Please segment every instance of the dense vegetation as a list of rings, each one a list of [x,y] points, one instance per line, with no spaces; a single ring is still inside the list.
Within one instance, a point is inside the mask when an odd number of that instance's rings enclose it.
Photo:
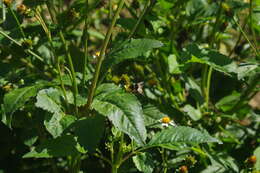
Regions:
[[[260,90],[260,56],[259,52],[260,42],[260,0],[63,0],[1,0],[0,47],[0,173],[30,173],[50,172],[59,173],[112,172],[177,173],[198,172],[207,173],[260,172],[260,124],[259,98],[257,94]]]

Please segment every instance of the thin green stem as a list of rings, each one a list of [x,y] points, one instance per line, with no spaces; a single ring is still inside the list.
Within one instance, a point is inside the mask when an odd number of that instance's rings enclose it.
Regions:
[[[23,46],[19,43],[19,42],[15,40],[4,32],[0,30],[0,34],[7,38],[8,39],[13,42],[17,45],[21,47]],[[38,55],[34,52],[30,50],[28,50],[24,51],[30,54],[35,57],[42,62],[44,62],[44,59]]]
[[[208,65],[205,65],[203,72],[203,76],[202,83],[204,93],[206,100],[206,107],[208,110],[209,103],[210,89],[210,85],[212,74],[213,69],[212,67],[208,67]],[[220,1],[220,2],[218,11],[215,23],[214,22],[213,30],[211,34],[210,41],[210,48],[212,48],[214,47],[213,43],[214,44],[216,37],[216,32],[219,26],[220,20],[222,9],[222,4],[223,0]]]
[[[111,172],[113,173],[117,173],[117,171],[120,166],[122,162],[123,156],[123,151],[124,139],[124,135],[125,134],[121,133],[121,136],[119,144],[119,148],[117,153],[116,158],[115,160],[112,160],[112,165],[111,170],[112,168]]]
[[[74,101],[75,111],[75,115],[78,116],[77,99],[78,93],[78,89],[77,85],[76,76],[73,64],[71,55],[69,50],[68,45],[64,37],[62,30],[59,30],[59,36],[63,44],[65,51],[68,63],[72,76],[73,95]],[[59,24],[57,22],[56,15],[57,13],[53,4],[52,2],[46,1],[47,8],[50,14],[52,20],[55,24]]]
[[[75,109],[75,114],[78,115],[77,102],[78,89],[76,80],[76,76],[72,60],[68,47],[68,46],[65,39],[63,34],[61,30],[59,33],[59,35],[60,37],[65,49],[66,55],[68,62],[70,70],[72,74],[72,78],[73,90],[74,101]]]
[[[26,39],[26,37],[21,25],[21,24],[18,19],[16,15],[13,10],[9,7],[8,8],[14,18],[21,33],[24,39]]]
[[[233,18],[234,23],[236,24],[240,31],[247,41],[253,50],[256,56],[259,56],[259,52],[258,51],[251,41],[249,39],[246,34],[241,27],[237,21]]]
[[[84,44],[85,42],[84,47],[84,55],[83,70],[83,85],[85,85],[86,74],[86,70],[88,61],[88,27],[89,23],[88,25],[89,21],[88,23],[89,19],[88,10],[89,9],[88,0],[86,0],[86,8],[87,10],[85,18],[85,24],[84,28],[83,39],[85,40]]]
[[[250,0],[250,2],[249,6],[250,4],[249,9],[249,23],[251,31],[253,38],[254,43],[257,48],[257,44],[255,32],[253,26],[252,12],[253,8],[253,0]]]
[[[113,18],[110,26],[108,30],[104,41],[101,50],[100,55],[97,59],[97,64],[95,70],[94,76],[92,82],[88,97],[87,103],[86,106],[86,110],[88,111],[92,102],[95,91],[97,84],[101,68],[102,63],[104,59],[106,50],[113,30],[113,28],[116,22],[117,18],[118,17],[121,10],[124,4],[124,0],[120,0],[119,5]]]
[[[133,37],[134,34],[137,30],[144,17],[148,10],[148,7],[150,3],[150,0],[147,0],[143,10],[139,18],[138,19],[137,23],[136,23],[128,37],[128,39],[132,37]]]
[[[206,93],[206,108],[208,108],[209,104],[210,92],[211,78],[213,70],[213,68],[211,67],[209,67],[207,78]]]
[[[112,19],[113,10],[112,6],[113,4],[113,0],[109,0],[109,19]]]
[[[94,156],[101,159],[102,160],[106,162],[111,166],[112,166],[112,162],[107,158],[102,155],[101,151],[98,150],[98,153],[94,153],[93,156]]]
[[[57,67],[60,81],[62,90],[66,104],[66,108],[68,109],[69,108],[68,103],[68,98],[67,97],[65,88],[62,78],[60,66],[60,60],[58,57]]]

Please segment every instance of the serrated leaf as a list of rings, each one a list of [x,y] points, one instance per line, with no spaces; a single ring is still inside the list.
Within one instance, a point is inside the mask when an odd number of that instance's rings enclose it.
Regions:
[[[185,105],[183,109],[183,111],[187,113],[190,118],[195,121],[197,121],[201,119],[202,118],[202,114],[201,114],[200,110],[195,109],[195,108],[190,105]]]
[[[213,50],[207,49],[200,49],[197,45],[193,44],[192,44],[187,47],[187,50],[190,55],[191,55],[191,59],[187,61],[194,64],[194,62],[197,63],[206,64],[210,66],[214,69],[227,75],[232,76],[232,73],[236,73],[237,71],[237,67],[236,63],[226,56],[217,52]]]
[[[256,171],[260,171],[260,147],[257,147],[254,151],[254,155],[255,155],[257,159],[255,165],[254,166],[256,170]]]
[[[76,119],[76,117],[70,115],[66,115],[62,112],[56,112],[52,114],[48,113],[45,116],[44,124],[48,132],[55,138],[61,135],[65,129],[71,125]]]
[[[25,104],[30,98],[35,96],[39,90],[45,86],[44,84],[37,84],[39,85],[35,85],[22,88],[16,89],[8,93],[4,96],[4,102],[3,107],[5,115],[5,121],[4,119],[3,123],[10,127],[11,125],[12,116],[14,112]]]
[[[104,120],[105,120],[104,116],[97,114],[97,115],[81,119],[76,122],[71,126],[74,128],[75,128],[75,135],[77,138],[78,143],[86,150],[89,152],[95,152],[95,150],[97,147],[102,137],[104,130]]]
[[[37,107],[41,108],[49,112],[53,113],[57,113],[63,111],[61,110],[60,101],[60,96],[61,96],[59,91],[57,90],[59,89],[50,88],[48,89],[44,89],[38,92],[37,97],[36,107]]]
[[[133,157],[133,161],[135,165],[138,170],[144,173],[152,173],[155,166],[154,162],[153,164],[153,159],[150,153],[142,153],[140,154],[139,154]]]
[[[42,144],[36,147],[35,149],[28,153],[23,156],[23,158],[46,158],[59,157],[70,156],[75,155],[79,153],[77,149],[77,143],[73,136],[69,135],[65,135],[67,136],[62,136],[55,139],[49,140],[47,140]]]
[[[163,45],[160,41],[149,39],[132,39],[124,42],[119,46],[112,50],[106,57],[103,64],[103,70],[101,71],[104,71],[108,69],[114,65],[118,64],[121,62],[126,61],[124,60],[134,59],[143,55],[154,48],[158,48],[162,46]]]
[[[144,145],[147,136],[145,126],[141,105],[137,98],[133,95],[129,93],[124,92],[121,88],[113,84],[102,84],[97,91],[97,95],[93,101],[92,106],[96,111],[105,116],[107,116],[118,129],[129,135],[129,137],[133,139],[140,145]],[[107,89],[110,88],[112,92]],[[102,90],[103,87],[104,93]]]
[[[219,109],[220,109],[225,112],[231,110],[235,104],[239,101],[240,97],[241,94],[236,92],[231,93],[233,94],[224,97],[216,103],[216,107]]]
[[[189,77],[185,76],[184,75],[185,85],[186,87],[189,92],[190,95],[198,102],[202,105],[204,101],[204,99],[202,95],[202,92],[200,87],[196,82],[195,80]]]
[[[254,72],[260,71],[260,66],[259,64],[255,64],[241,63],[237,69],[237,74],[238,80],[244,79],[244,78],[252,75],[253,77]]]
[[[160,123],[158,125],[158,120],[159,120],[164,117],[167,116],[167,115],[163,113],[157,108],[153,105],[149,104],[150,105],[145,105],[143,108],[144,117],[146,126],[152,126],[153,128],[155,127],[162,128],[162,127]]]
[[[169,55],[168,59],[168,63],[169,73],[172,74],[180,74],[181,72],[179,68],[179,64],[178,64],[176,55],[172,54],[170,55]]]
[[[195,144],[211,142],[221,142],[215,138],[211,137],[208,133],[200,131],[196,129],[190,127],[182,126],[177,126],[179,127],[172,128],[168,128],[156,133],[147,145],[148,146],[158,146],[163,144],[180,143],[195,143]]]

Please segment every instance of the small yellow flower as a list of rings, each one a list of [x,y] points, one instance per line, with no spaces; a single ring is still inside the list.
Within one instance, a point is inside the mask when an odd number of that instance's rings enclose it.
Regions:
[[[100,56],[100,52],[98,51],[94,53],[93,58],[96,58]]]
[[[99,51],[94,54],[98,57],[99,55],[100,57],[100,52]]]
[[[163,117],[161,121],[163,122],[161,123],[168,123],[166,124],[170,123],[171,119],[168,117]]]
[[[169,118],[171,117],[166,116],[161,119],[160,120],[160,124],[161,122],[163,127],[168,127],[170,125],[176,127],[177,126],[174,121]]]

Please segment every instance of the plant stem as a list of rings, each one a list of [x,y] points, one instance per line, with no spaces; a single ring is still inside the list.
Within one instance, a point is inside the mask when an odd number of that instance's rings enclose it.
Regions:
[[[111,170],[112,168],[111,172],[113,173],[117,173],[118,168],[119,168],[122,162],[123,156],[123,151],[124,139],[124,135],[125,134],[121,133],[121,139],[120,137],[119,147],[116,158],[115,160],[112,160],[112,166]]]
[[[206,104],[206,108],[210,107],[209,106],[209,102],[210,92],[211,78],[213,70],[213,69],[211,66],[208,71],[207,79],[206,92],[206,99],[205,97]]]
[[[77,87],[76,76],[72,60],[68,47],[68,46],[65,39],[63,34],[62,31],[59,31],[59,35],[61,39],[61,40],[63,43],[65,49],[66,55],[68,62],[70,70],[72,74],[73,91],[74,100],[75,110],[75,114],[78,115],[77,102],[78,89]]]
[[[137,30],[144,17],[148,10],[148,7],[150,3],[150,0],[146,0],[146,3],[142,12],[139,18],[138,19],[137,23],[136,23],[128,37],[129,40],[132,36],[133,37],[134,34]]]
[[[86,12],[84,28],[83,39],[85,39],[84,50],[84,55],[83,70],[83,85],[85,85],[86,73],[86,68],[88,60],[88,37],[89,39],[88,32],[88,26],[89,17],[88,13],[89,15],[88,8],[89,10],[88,5],[88,0],[86,0],[86,6],[87,12]]]
[[[26,37],[21,25],[21,24],[18,19],[16,15],[12,9],[10,8],[12,7],[8,7],[8,9],[11,13],[14,18],[21,33],[24,39],[26,39]]]
[[[72,58],[69,51],[68,44],[67,44],[63,34],[62,30],[59,30],[59,36],[62,42],[65,49],[65,51],[69,66],[72,76],[73,93],[75,109],[75,115],[78,116],[77,100],[78,90],[76,78],[76,76],[72,60]],[[55,24],[58,24],[56,17],[56,12],[55,8],[52,3],[51,3],[48,1],[46,1],[46,4],[52,20]]]
[[[112,9],[113,1],[114,0],[109,0],[109,19],[112,19],[112,16],[113,12],[112,14],[113,7]]]
[[[69,108],[68,103],[68,98],[67,97],[65,88],[62,78],[60,66],[60,60],[58,57],[57,67],[60,81],[62,90],[66,104],[66,108],[68,109]]]
[[[124,4],[124,0],[120,0],[119,5],[113,18],[110,26],[108,30],[104,41],[101,50],[100,55],[97,59],[97,64],[96,66],[94,75],[91,86],[88,96],[88,98],[86,106],[86,110],[88,111],[92,102],[95,91],[99,76],[101,68],[102,63],[104,59],[107,46],[111,36],[113,29],[114,26],[121,10]]]
[[[0,30],[0,34],[7,38],[8,39],[13,42],[17,45],[21,47],[23,46],[19,43],[19,42],[15,40],[4,32]],[[44,62],[43,58],[38,55],[34,52],[30,50],[26,50],[24,51],[30,54],[35,57],[42,62]]]
[[[204,68],[203,73],[203,81],[202,79],[203,85],[203,89],[205,97],[206,104],[206,108],[208,111],[209,104],[210,92],[210,88],[212,73],[213,69],[212,67],[208,67],[208,65],[207,64]],[[218,11],[215,23],[214,24],[212,33],[210,39],[210,48],[211,48],[215,47],[213,45],[215,41],[216,36],[216,32],[219,26],[221,13],[222,11],[222,4],[223,0],[220,1],[220,2]]]
[[[253,50],[256,56],[259,56],[258,50],[256,48],[249,39],[246,34],[241,27],[237,21],[233,18],[232,18],[234,22],[238,27],[240,31],[247,41]]]
[[[252,16],[253,4],[253,0],[250,0],[249,4],[250,2],[249,6],[250,4],[249,11],[249,23],[251,31],[253,38],[254,43],[257,48],[257,42],[255,32],[253,27],[253,23],[252,19],[253,21]]]

